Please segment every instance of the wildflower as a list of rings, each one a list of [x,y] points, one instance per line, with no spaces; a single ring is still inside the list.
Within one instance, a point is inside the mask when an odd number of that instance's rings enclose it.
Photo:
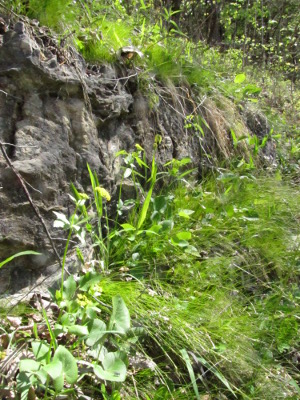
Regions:
[[[86,295],[81,294],[77,294],[77,301],[80,306],[83,307],[89,306],[93,304],[88,298]]]
[[[89,198],[89,196],[85,193],[78,193],[78,194],[80,198],[81,199],[88,200]]]
[[[101,187],[97,187],[96,186],[95,191],[97,191],[101,197],[106,199],[108,201],[112,200],[111,199],[111,197],[108,191],[105,189]]]

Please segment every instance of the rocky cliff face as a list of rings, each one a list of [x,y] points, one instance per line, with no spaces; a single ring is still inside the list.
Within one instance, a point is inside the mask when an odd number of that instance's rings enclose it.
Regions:
[[[54,239],[58,234],[51,229],[54,217],[53,210],[67,212],[69,187],[71,181],[80,189],[88,185],[87,162],[96,171],[102,184],[111,192],[115,193],[120,171],[120,161],[113,156],[119,150],[133,151],[135,143],[139,143],[151,154],[155,133],[161,133],[163,137],[158,154],[160,164],[175,157],[189,155],[198,158],[198,149],[192,144],[193,140],[182,136],[182,117],[168,107],[168,101],[160,106],[160,112],[151,116],[148,102],[138,89],[137,71],[125,68],[121,63],[117,66],[103,65],[95,71],[87,67],[83,59],[71,48],[63,49],[42,29],[19,22],[4,34],[0,46],[0,139],[14,167],[24,179],[31,195]],[[54,259],[49,241],[19,182],[1,153],[0,158],[0,260],[16,252],[29,249],[42,251],[43,257],[24,257],[0,270],[0,293],[11,290],[35,281],[40,274],[47,274],[47,266]]]
[[[120,160],[113,155],[120,150],[132,151],[136,142],[144,147],[150,158],[155,135],[159,134],[163,137],[157,155],[157,163],[161,165],[173,158],[190,157],[195,165],[200,166],[202,149],[208,151],[219,142],[209,130],[206,143],[191,131],[185,128],[185,117],[199,107],[187,94],[187,89],[156,87],[156,108],[152,110],[148,99],[139,88],[138,69],[125,67],[121,62],[116,65],[102,65],[95,68],[89,68],[79,54],[73,48],[62,48],[46,29],[18,21],[13,29],[7,31],[0,39],[0,139],[13,166],[24,179],[33,201],[38,208],[58,248],[63,248],[63,243],[52,228],[54,217],[53,211],[69,212],[69,185],[71,181],[81,190],[85,190],[89,182],[86,166],[87,162],[97,173],[100,181],[111,193],[115,194],[120,174]],[[52,272],[57,266],[51,267],[54,261],[53,254],[49,241],[19,181],[1,153],[0,156],[0,261],[19,251],[31,249],[43,252],[42,257],[23,257],[8,265],[0,271],[0,293],[16,290],[23,286],[27,286]],[[232,146],[225,127],[221,151],[228,155]]]

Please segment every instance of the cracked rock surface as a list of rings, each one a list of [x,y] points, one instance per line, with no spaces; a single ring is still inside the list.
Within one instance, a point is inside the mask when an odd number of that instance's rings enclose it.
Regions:
[[[159,105],[159,112],[151,111],[147,99],[139,90],[135,71],[129,71],[122,65],[102,65],[97,72],[90,71],[81,56],[72,48],[61,48],[39,28],[33,28],[21,21],[0,37],[0,138],[13,165],[25,180],[30,193],[54,239],[59,235],[52,227],[54,216],[53,211],[68,213],[70,202],[68,195],[72,181],[79,190],[85,190],[89,183],[86,163],[97,172],[100,183],[114,195],[120,176],[120,160],[113,156],[120,150],[133,151],[137,142],[145,148],[150,159],[155,136],[158,132],[163,139],[158,151],[158,163],[162,164],[175,157],[191,156],[195,160],[200,154],[191,137],[184,137],[182,118],[168,106],[167,101]],[[47,274],[51,263],[54,259],[49,241],[18,180],[0,152],[0,261],[15,253],[29,249],[41,252],[43,256],[21,257],[0,269],[0,294],[11,292],[30,285]],[[64,242],[58,240],[55,243],[61,252]]]

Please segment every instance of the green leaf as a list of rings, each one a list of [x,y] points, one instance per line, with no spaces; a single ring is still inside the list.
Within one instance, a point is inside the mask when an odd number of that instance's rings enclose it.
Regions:
[[[126,378],[127,370],[125,363],[121,360],[118,354],[110,352],[106,355],[102,363],[103,368],[97,365],[94,366],[94,371],[95,375],[101,379],[110,381],[115,382],[124,382]]]
[[[185,253],[190,254],[194,256],[199,257],[199,251],[193,246],[189,245],[185,247],[184,251]]]
[[[73,384],[77,381],[78,377],[78,370],[76,360],[73,356],[64,346],[60,345],[55,352],[53,359],[53,362],[61,362],[62,364],[62,368],[63,374],[67,383],[72,384]]]
[[[30,359],[22,359],[19,364],[19,368],[20,372],[31,372],[38,371],[38,370],[40,367],[40,363],[34,360]]]
[[[195,394],[197,400],[200,400],[200,397],[196,381],[196,379],[192,365],[186,349],[181,349],[180,352],[182,355],[184,361],[185,361],[190,377],[193,387]]]
[[[190,218],[190,214],[191,215],[195,212],[192,210],[184,209],[180,209],[178,213],[178,215],[184,218],[188,219]]]
[[[242,73],[243,74],[240,74],[236,75],[235,80],[234,78],[234,83],[235,83],[239,84],[244,82],[246,78],[246,75]]]
[[[177,246],[183,248],[188,246],[189,245],[187,241],[185,240],[181,240],[176,237],[172,237],[171,239],[171,243],[175,246]]]
[[[105,346],[104,346],[101,344],[96,344],[96,345],[91,348],[93,349],[88,350],[88,354],[96,360],[101,362],[103,361],[105,357],[108,352],[108,351]]]
[[[7,263],[13,260],[14,258],[19,257],[25,255],[40,255],[42,254],[34,251],[32,251],[28,250],[30,251],[25,251],[17,253],[11,256],[4,260],[5,261],[0,262],[0,268],[6,264]]]
[[[128,231],[132,231],[136,230],[136,228],[130,224],[126,223],[125,224],[121,224],[121,228],[122,226],[123,230]]]
[[[94,346],[106,333],[106,325],[103,321],[99,319],[96,319],[92,321],[91,326],[89,330],[89,336],[86,340],[86,344],[89,346]]]
[[[66,281],[64,283],[63,288],[64,298],[68,300],[70,300],[73,298],[76,291],[76,283],[74,278],[71,274]]]
[[[64,384],[64,377],[62,373],[61,375],[57,377],[57,378],[53,380],[55,391],[58,393],[62,391]]]
[[[70,226],[70,222],[66,217],[64,214],[53,211],[53,212],[56,216],[57,219],[54,221],[53,226],[57,228],[61,228],[68,229]]]
[[[82,291],[86,291],[92,286],[99,282],[102,278],[100,274],[93,272],[88,272],[80,278],[79,283],[79,287]]]
[[[128,310],[124,301],[120,295],[118,295],[113,297],[112,301],[113,305],[113,310],[110,321],[109,326],[110,329],[115,329],[118,331],[125,333],[129,330],[130,326],[130,315]]]
[[[41,369],[39,370],[34,372],[34,376],[38,378],[38,379],[43,385],[46,384],[48,376],[47,375],[46,371],[43,370],[45,369]]]
[[[21,372],[18,374],[17,381],[17,392],[22,394],[20,396],[21,400],[27,400],[28,398],[28,394],[29,390],[32,385],[29,377],[25,372]]]
[[[89,332],[87,326],[75,325],[70,325],[72,326],[68,326],[67,329],[70,334],[73,334],[77,336],[85,336],[89,334]]]
[[[49,353],[50,347],[46,342],[38,341],[34,341],[31,346],[36,359],[38,361],[46,360]]]
[[[177,232],[176,237],[180,240],[189,240],[193,237],[192,236],[191,232],[187,231],[183,231],[178,233]]]
[[[155,225],[157,224],[153,225],[149,228],[149,229],[145,231],[147,235],[155,234],[159,234],[159,232],[162,228],[162,226],[160,225]]]
[[[166,196],[156,196],[154,199],[154,209],[159,212],[162,213],[166,210],[167,206]]]
[[[63,372],[63,365],[61,361],[57,360],[55,361],[53,360],[52,362],[43,367],[43,370],[54,380],[58,379],[61,375]]]
[[[262,90],[262,88],[260,88],[253,84],[250,84],[246,86],[243,90],[243,95],[246,96],[244,95],[259,94]]]
[[[114,156],[117,157],[121,155],[128,155],[128,153],[124,150],[122,150],[116,153],[115,154]]]
[[[137,227],[137,229],[140,229],[144,222],[146,218],[148,209],[150,204],[153,188],[153,183],[147,195],[143,205],[140,213],[138,222]]]
[[[174,223],[172,220],[166,220],[162,221],[158,224],[162,226],[163,231],[171,231],[173,229]]]

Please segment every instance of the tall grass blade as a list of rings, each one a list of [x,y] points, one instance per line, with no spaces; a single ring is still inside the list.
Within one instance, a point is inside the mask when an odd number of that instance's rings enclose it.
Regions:
[[[185,349],[181,349],[180,352],[186,364],[190,377],[193,387],[195,394],[197,400],[201,400],[198,389],[194,372],[189,356],[186,350]]]
[[[146,218],[148,209],[150,204],[153,188],[153,183],[149,191],[150,192],[148,192],[145,200],[141,211],[140,214],[137,226],[137,229],[140,229],[144,222]]]
[[[0,268],[1,268],[6,264],[14,259],[14,258],[19,257],[25,255],[38,255],[42,254],[34,251],[32,251],[28,250],[30,251],[25,251],[17,253],[11,256],[4,260],[5,261],[0,262]]]

